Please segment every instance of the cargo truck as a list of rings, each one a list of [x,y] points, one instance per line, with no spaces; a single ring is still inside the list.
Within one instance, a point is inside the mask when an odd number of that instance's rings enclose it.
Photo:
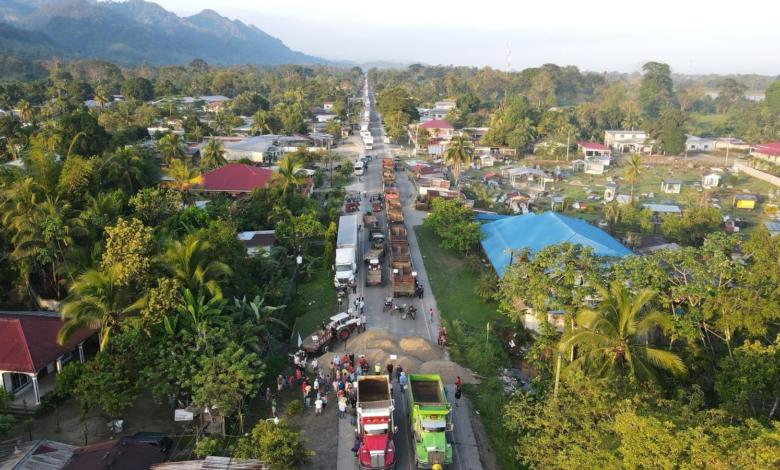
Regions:
[[[451,409],[449,402],[445,398],[443,386],[439,375],[409,374],[408,379],[408,415],[411,432],[413,439],[415,465],[420,468],[431,469],[435,463],[447,468],[453,464]]]
[[[338,230],[336,250],[336,262],[334,268],[335,272],[334,283],[336,287],[344,286],[354,281],[358,268],[357,257],[358,235],[358,219],[357,215],[346,215],[340,217]]]
[[[357,387],[357,403],[356,407],[358,428],[355,432],[363,436],[362,442],[358,452],[359,470],[394,470],[396,466],[395,450],[393,437],[397,430],[394,426],[393,414],[394,408],[394,402],[391,394],[389,381],[387,375],[379,376],[362,376],[358,378]]]

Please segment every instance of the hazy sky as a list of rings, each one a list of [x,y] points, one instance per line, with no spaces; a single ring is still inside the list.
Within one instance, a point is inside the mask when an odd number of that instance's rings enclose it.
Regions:
[[[507,43],[511,43],[513,69],[517,70],[547,63],[579,66],[582,70],[631,72],[650,60],[668,62],[677,73],[753,73],[780,75],[780,39],[777,34],[780,5],[779,0],[657,0],[653,1],[599,0],[520,1],[516,0],[441,1],[409,0],[382,1],[320,0],[156,0],[162,6],[182,16],[190,15],[204,9],[212,9],[223,15],[255,26],[280,39],[292,49],[333,60],[373,61],[380,60],[497,67],[505,69]]]

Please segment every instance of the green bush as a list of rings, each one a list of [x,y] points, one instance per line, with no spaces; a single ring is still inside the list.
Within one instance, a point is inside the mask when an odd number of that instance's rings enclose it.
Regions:
[[[295,399],[291,401],[288,405],[287,410],[289,416],[291,417],[303,413],[305,408],[304,403],[300,400]]]

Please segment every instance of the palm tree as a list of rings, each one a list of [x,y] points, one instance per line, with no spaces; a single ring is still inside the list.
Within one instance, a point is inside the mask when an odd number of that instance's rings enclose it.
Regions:
[[[475,294],[481,298],[484,304],[498,292],[498,281],[497,277],[493,271],[482,274],[477,282],[474,289]]]
[[[183,289],[182,292],[184,300],[184,304],[178,307],[179,318],[182,319],[179,331],[182,329],[188,329],[199,338],[205,342],[209,330],[213,327],[222,327],[228,324],[232,320],[229,316],[222,314],[227,302],[220,297],[213,297],[207,300],[201,287],[195,296],[189,289]]]
[[[180,135],[172,133],[161,138],[157,145],[157,149],[163,162],[169,164],[176,159],[183,159],[187,154],[185,149],[184,140]]]
[[[212,135],[209,141],[201,150],[201,156],[200,167],[204,170],[211,170],[225,165],[228,163],[224,153],[226,153],[224,145],[221,141],[215,139]]]
[[[233,116],[223,111],[220,111],[215,114],[213,122],[213,126],[216,131],[221,134],[226,134],[230,133],[232,129],[232,124]]]
[[[32,118],[33,112],[31,106],[26,100],[22,99],[17,103],[16,108],[20,117],[22,121],[27,122]]]
[[[104,108],[105,106],[110,100],[109,96],[103,88],[98,88],[95,95],[93,99],[96,103],[100,105],[101,108]]]
[[[99,328],[101,336],[101,351],[105,349],[113,332],[122,328],[124,320],[136,315],[144,305],[146,299],[142,298],[134,301],[131,290],[125,287],[120,287],[118,268],[112,267],[103,272],[93,269],[86,271],[72,285],[68,296],[64,301],[61,308],[61,316],[66,322],[58,333],[57,340],[60,345],[64,345],[75,332],[83,328]]]
[[[176,240],[169,240],[166,244],[166,250],[157,258],[162,268],[170,272],[181,284],[183,288],[188,289],[192,292],[197,292],[204,287],[212,296],[221,298],[221,289],[218,282],[232,274],[231,269],[223,262],[208,260],[207,253],[211,244],[189,235],[183,242]]]
[[[109,181],[116,184],[129,194],[133,195],[146,184],[146,164],[142,158],[136,154],[132,148],[123,147],[116,150],[116,152],[107,159],[108,177]]]
[[[612,282],[608,289],[600,286],[596,286],[602,297],[598,310],[586,309],[580,310],[575,319],[580,328],[566,333],[559,344],[559,351],[566,351],[572,348],[580,348],[580,355],[567,367],[566,371],[581,369],[597,377],[621,376],[627,374],[640,381],[657,380],[657,368],[680,374],[686,372],[686,368],[679,356],[671,352],[653,348],[648,343],[648,338],[657,327],[668,327],[670,323],[669,318],[659,311],[646,308],[654,295],[652,289],[642,289],[634,294],[620,282]]]
[[[250,128],[250,132],[253,136],[258,134],[262,135],[266,133],[266,130],[269,134],[273,134],[273,131],[270,126],[270,121],[268,118],[268,114],[265,110],[260,110],[253,115],[253,122]]]
[[[276,182],[283,192],[283,196],[286,196],[289,188],[296,190],[300,185],[305,184],[308,179],[308,175],[303,171],[297,160],[289,155],[285,155],[282,159],[277,162],[278,168],[273,174],[271,178],[271,182]]]
[[[474,155],[474,150],[470,142],[461,136],[454,136],[448,145],[448,146],[443,155],[445,163],[451,166],[454,174],[457,186],[460,187],[460,182],[459,178],[462,166],[469,166]]]
[[[624,171],[624,176],[628,179],[631,184],[631,200],[633,203],[633,198],[634,186],[644,171],[644,167],[642,166],[641,157],[637,154],[633,154],[630,159],[626,163],[626,167]]]
[[[190,197],[190,189],[191,187],[202,183],[202,177],[197,167],[190,167],[188,163],[181,160],[174,160],[165,170],[166,175],[169,179],[161,183],[161,186],[178,190],[182,195],[184,201],[189,201]]]

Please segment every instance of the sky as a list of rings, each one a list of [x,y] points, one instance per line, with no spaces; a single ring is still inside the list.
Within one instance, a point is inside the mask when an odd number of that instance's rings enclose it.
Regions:
[[[742,0],[738,2],[719,0],[657,0],[653,1],[597,0],[584,1],[570,0],[507,0],[451,1],[397,0],[393,1],[315,0],[275,1],[261,0],[155,0],[161,5],[183,17],[211,8],[224,16],[251,24],[280,39],[292,49],[328,59],[361,62],[378,61],[495,67],[504,70],[507,66],[507,45],[511,43],[511,69],[517,70],[549,63],[578,66],[581,70],[633,72],[649,61],[667,62],[677,73],[757,73],[767,75],[780,75],[780,41],[776,31],[780,8],[779,0]]]

